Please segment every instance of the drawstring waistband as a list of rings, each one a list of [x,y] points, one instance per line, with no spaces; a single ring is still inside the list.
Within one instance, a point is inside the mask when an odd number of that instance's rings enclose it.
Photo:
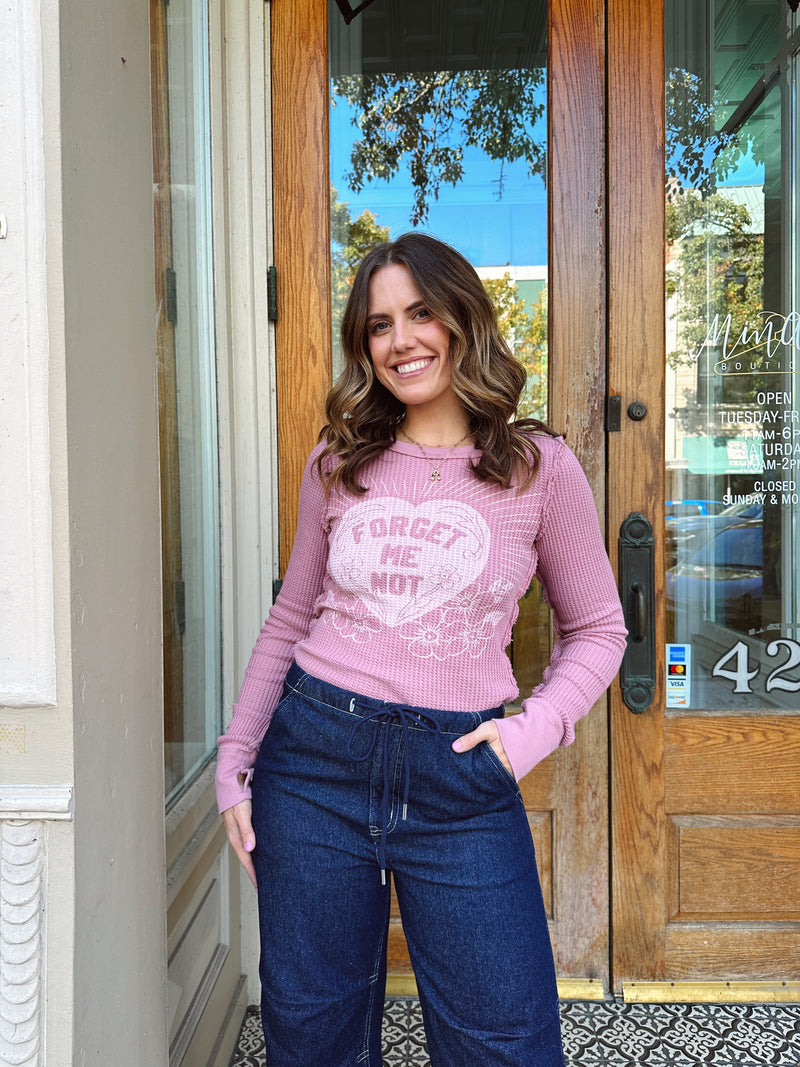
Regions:
[[[390,705],[385,707],[373,708],[365,712],[356,722],[350,732],[347,745],[347,753],[355,762],[361,762],[369,758],[374,752],[378,737],[377,730],[373,735],[368,750],[361,756],[354,755],[351,747],[357,730],[367,722],[373,721],[377,724],[399,724],[403,732],[402,756],[404,781],[403,788],[402,819],[406,820],[410,785],[410,773],[408,759],[408,735],[409,725],[419,727],[430,733],[439,733],[439,723],[422,712],[395,705]],[[383,789],[381,805],[381,814],[380,859],[382,884],[386,884],[386,841],[390,802],[389,765],[389,731],[385,729],[384,734],[382,758],[383,774]],[[350,702],[350,711],[355,712],[358,702],[354,697]]]

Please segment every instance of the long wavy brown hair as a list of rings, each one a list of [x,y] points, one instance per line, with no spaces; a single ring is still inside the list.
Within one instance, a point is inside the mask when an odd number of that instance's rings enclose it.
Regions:
[[[377,271],[389,265],[404,265],[412,276],[429,312],[450,331],[451,383],[467,414],[470,434],[482,455],[472,464],[476,478],[508,488],[516,478],[521,489],[531,483],[540,458],[532,434],[554,432],[537,419],[513,419],[527,375],[500,334],[495,310],[474,268],[465,257],[450,246],[424,233],[412,232],[372,249],[359,266],[344,312],[341,331],[345,368],[327,396],[326,423],[319,436],[328,441],[318,460],[319,473],[328,488],[337,483],[356,495],[366,492],[358,474],[395,441],[405,415],[405,406],[376,378],[369,352],[367,324],[370,280]],[[324,461],[337,457],[339,464]]]

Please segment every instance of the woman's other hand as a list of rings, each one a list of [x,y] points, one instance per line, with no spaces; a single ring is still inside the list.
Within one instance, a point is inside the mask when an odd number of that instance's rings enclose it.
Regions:
[[[251,853],[255,847],[255,835],[252,825],[252,802],[248,799],[240,802],[221,813],[223,822],[229,841],[255,888],[256,879],[253,861]]]
[[[490,719],[481,724],[474,730],[462,736],[453,742],[452,748],[457,752],[466,752],[482,742],[486,741],[492,749],[510,775],[515,778],[512,767],[501,741],[498,728],[494,720]]]

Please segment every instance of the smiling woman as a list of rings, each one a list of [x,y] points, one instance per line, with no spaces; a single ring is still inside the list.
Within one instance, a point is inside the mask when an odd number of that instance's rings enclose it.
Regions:
[[[343,371],[327,399],[328,443],[325,454],[343,458],[331,474],[332,481],[360,494],[358,472],[401,434],[416,445],[453,447],[470,438],[479,454],[473,467],[478,477],[508,488],[515,475],[526,486],[536,470],[537,458],[526,429],[549,432],[539,420],[514,421],[526,377],[522,364],[514,358],[500,331],[496,312],[474,268],[458,251],[425,234],[413,232],[373,249],[364,259],[356,277],[342,322],[342,344],[348,354]],[[421,350],[428,360],[406,384],[396,367],[418,362]]]
[[[556,749],[573,741],[575,721],[586,714],[616,671],[624,643],[621,608],[587,479],[564,442],[539,423],[514,417],[526,376],[501,336],[493,307],[473,267],[458,251],[427,235],[413,232],[369,251],[358,270],[342,320],[345,372],[329,394],[327,422],[305,468],[295,544],[284,582],[252,655],[229,731],[220,741],[217,797],[231,844],[259,890],[263,1022],[270,1064],[381,1062],[379,1004],[384,994],[392,883],[417,978],[433,1065],[537,1063],[541,1067],[563,1067],[554,965],[532,834],[518,781]],[[519,696],[506,651],[518,604],[536,573],[553,608],[557,643],[544,681],[524,699],[522,713],[504,719],[504,703]],[[464,921],[479,889],[482,907],[480,939]],[[516,953],[526,965],[508,968]]]
[[[451,379],[448,331],[424,304],[411,272],[402,264],[390,264],[375,272],[369,286],[368,344],[370,355],[377,379],[407,408],[403,427],[407,436],[422,418],[429,426],[428,444],[432,446],[453,446],[454,441],[463,442],[469,433],[465,413],[453,390]]]

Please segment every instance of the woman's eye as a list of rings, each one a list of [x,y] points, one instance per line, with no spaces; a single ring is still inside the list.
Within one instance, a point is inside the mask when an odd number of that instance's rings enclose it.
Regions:
[[[431,313],[425,308],[419,308],[416,313],[416,317],[422,319],[427,319],[431,318]]]
[[[384,331],[388,328],[390,324],[383,320],[379,320],[373,322],[370,326],[370,333],[375,334],[380,333]]]

